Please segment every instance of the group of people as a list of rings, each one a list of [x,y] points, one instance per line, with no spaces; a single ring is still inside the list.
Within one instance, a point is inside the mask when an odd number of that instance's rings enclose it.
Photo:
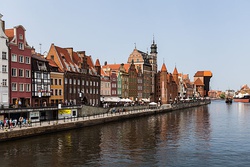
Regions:
[[[29,119],[27,119],[23,117],[19,117],[18,121],[17,119],[11,119],[13,118],[8,119],[7,116],[4,120],[0,120],[0,129],[2,129],[3,130],[7,128],[7,129],[11,129],[17,126],[17,125],[21,127],[22,126],[30,126],[31,120]]]

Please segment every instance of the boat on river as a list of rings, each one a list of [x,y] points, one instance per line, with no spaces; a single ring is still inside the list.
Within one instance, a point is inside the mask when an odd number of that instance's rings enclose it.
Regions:
[[[225,102],[231,104],[233,100],[232,99],[231,97],[227,97],[225,100]]]
[[[249,103],[250,101],[250,95],[245,95],[241,97],[234,97],[234,102],[240,102]]]

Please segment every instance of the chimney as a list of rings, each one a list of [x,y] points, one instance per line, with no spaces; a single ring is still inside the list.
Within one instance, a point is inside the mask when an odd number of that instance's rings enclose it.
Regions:
[[[32,45],[31,52],[31,54],[36,54],[35,49]]]
[[[5,21],[2,20],[3,15],[0,13],[0,17],[1,27],[3,31],[4,33],[5,31]]]
[[[107,65],[107,61],[105,61],[104,63],[105,67]]]
[[[66,48],[69,54],[72,61],[73,61],[73,48]]]

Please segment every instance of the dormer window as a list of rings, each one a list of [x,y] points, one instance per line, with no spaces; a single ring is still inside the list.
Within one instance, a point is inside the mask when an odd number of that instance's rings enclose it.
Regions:
[[[23,34],[20,34],[19,37],[20,40],[23,40]]]

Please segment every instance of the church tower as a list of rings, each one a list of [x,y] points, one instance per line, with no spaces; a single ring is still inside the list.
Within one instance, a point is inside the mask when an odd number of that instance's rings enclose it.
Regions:
[[[156,92],[155,93],[156,89],[156,86],[155,79],[157,72],[157,52],[158,54],[157,49],[157,43],[156,45],[155,41],[153,36],[153,44],[152,42],[150,49],[151,47],[150,56],[150,63],[152,67],[152,97],[153,95],[152,99],[155,99],[156,98],[156,94],[155,96]]]
[[[157,43],[156,45],[155,41],[153,37],[153,44],[152,42],[150,49],[151,47],[151,53],[150,51],[151,58],[150,62],[152,66],[152,69],[156,74],[157,70],[157,53],[158,55],[157,48]]]

